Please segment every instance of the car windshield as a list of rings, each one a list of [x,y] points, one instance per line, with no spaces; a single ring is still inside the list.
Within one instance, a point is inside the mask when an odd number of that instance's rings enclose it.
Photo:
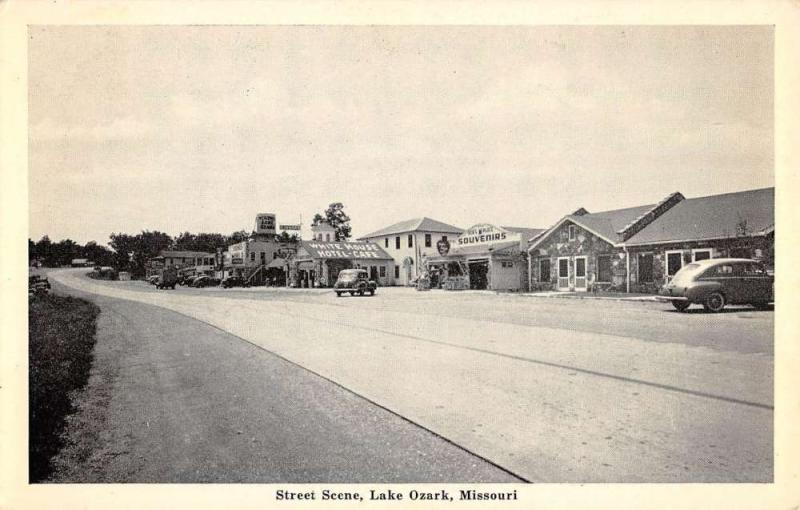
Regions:
[[[701,268],[701,264],[690,263],[678,271],[673,277],[671,282],[676,285],[682,286],[690,282],[699,272]]]
[[[339,275],[339,280],[346,282],[356,280],[358,277],[358,273],[356,272],[342,271]]]

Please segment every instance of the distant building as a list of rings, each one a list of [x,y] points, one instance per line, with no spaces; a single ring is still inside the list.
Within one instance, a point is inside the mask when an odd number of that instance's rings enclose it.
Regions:
[[[173,250],[162,250],[157,257],[150,258],[146,265],[146,275],[149,276],[164,268],[175,268],[183,272],[190,272],[194,274],[209,274],[213,273],[214,267],[214,254],[205,252]]]
[[[396,223],[358,238],[361,241],[372,242],[384,249],[393,259],[394,283],[400,285],[408,285],[419,276],[422,270],[422,260],[426,257],[438,255],[437,243],[441,241],[452,242],[462,233],[463,229],[426,217],[421,217]]]
[[[93,264],[88,259],[82,258],[75,258],[77,259],[72,259],[71,264],[72,267],[89,267]]]

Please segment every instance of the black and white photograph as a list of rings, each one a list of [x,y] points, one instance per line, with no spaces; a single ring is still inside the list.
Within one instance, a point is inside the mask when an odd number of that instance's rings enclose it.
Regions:
[[[529,491],[543,484],[614,484],[624,490],[646,484],[693,488],[772,486],[779,480],[776,432],[791,426],[776,415],[776,326],[793,318],[775,294],[792,300],[791,246],[781,238],[796,227],[781,220],[776,253],[776,194],[791,201],[792,189],[781,189],[776,152],[777,87],[775,23],[606,24],[312,23],[197,23],[26,23],[25,59],[27,110],[22,236],[27,222],[28,302],[17,293],[20,356],[24,395],[16,412],[25,425],[17,471],[29,491],[52,488],[251,486],[264,488],[261,508],[305,504],[439,508],[454,503],[530,509]]]

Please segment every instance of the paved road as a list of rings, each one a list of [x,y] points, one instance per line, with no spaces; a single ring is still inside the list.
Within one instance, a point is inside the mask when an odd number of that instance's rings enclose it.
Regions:
[[[330,294],[257,291],[184,290],[158,292],[140,282],[94,282],[73,271],[53,273],[54,279],[87,292],[157,305],[212,325],[277,354],[371,400],[526,479],[552,482],[655,481],[768,481],[772,479],[772,341],[773,313],[740,310],[718,315],[673,313],[660,304],[559,300],[477,294],[417,293],[389,288],[374,298],[336,298]]]
[[[339,386],[239,338],[207,324],[160,307],[130,301],[94,296],[101,310],[93,376],[79,404],[82,410],[72,420],[71,436],[75,444],[60,454],[57,480],[88,482],[252,482],[447,482],[451,481],[520,482],[519,478]]]

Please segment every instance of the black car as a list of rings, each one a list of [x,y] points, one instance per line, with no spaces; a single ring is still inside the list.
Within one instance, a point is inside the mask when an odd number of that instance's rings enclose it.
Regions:
[[[241,287],[250,287],[250,284],[243,277],[239,276],[231,276],[222,280],[221,286],[224,288]]]

